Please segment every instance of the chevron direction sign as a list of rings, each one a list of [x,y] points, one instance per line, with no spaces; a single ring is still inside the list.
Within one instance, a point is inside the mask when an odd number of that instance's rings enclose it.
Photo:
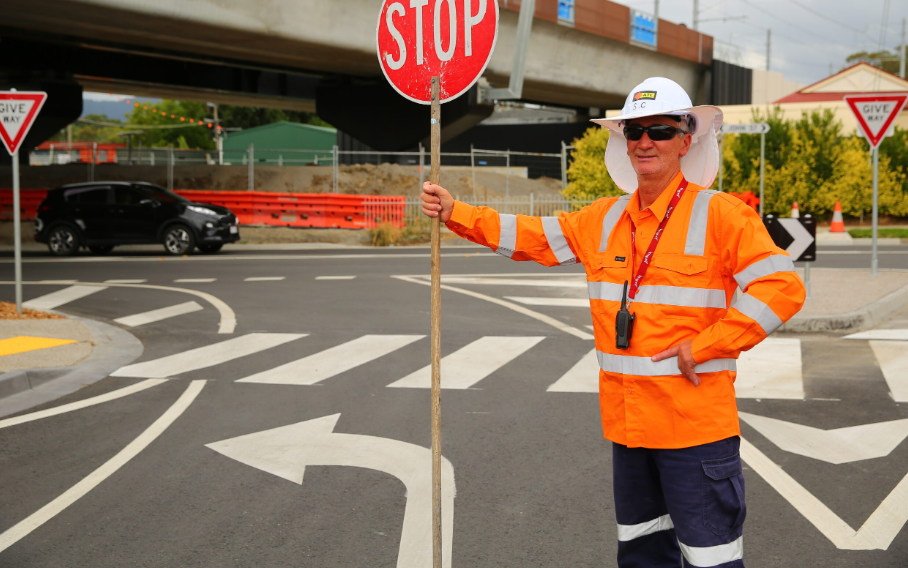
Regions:
[[[775,244],[788,252],[793,261],[816,261],[816,221],[812,216],[808,215],[798,219],[794,218],[778,218],[772,215],[766,215],[763,222]]]

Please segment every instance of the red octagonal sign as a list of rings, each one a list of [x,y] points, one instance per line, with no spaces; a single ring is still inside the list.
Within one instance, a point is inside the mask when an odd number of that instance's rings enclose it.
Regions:
[[[381,67],[386,77],[400,94],[412,101],[423,104],[431,104],[431,77],[440,76],[440,103],[453,100],[468,90],[483,73],[491,57],[497,38],[499,13],[496,0],[384,0],[377,27],[377,51]]]

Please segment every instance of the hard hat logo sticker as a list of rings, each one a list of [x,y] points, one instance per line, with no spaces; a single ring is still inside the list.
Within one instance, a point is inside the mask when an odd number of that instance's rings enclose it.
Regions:
[[[634,101],[645,100],[655,100],[657,92],[655,91],[639,91],[634,94]]]

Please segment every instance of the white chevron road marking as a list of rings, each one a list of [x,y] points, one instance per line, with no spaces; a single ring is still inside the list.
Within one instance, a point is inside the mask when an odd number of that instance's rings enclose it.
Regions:
[[[897,402],[908,402],[908,341],[869,341],[870,346],[874,353],[881,370],[888,385],[893,399]]]
[[[600,367],[598,361],[596,350],[593,349],[581,358],[576,364],[554,383],[547,388],[547,392],[567,392],[598,393],[599,381],[599,373]]]
[[[783,450],[830,463],[839,464],[888,456],[908,435],[908,419],[896,420],[827,430],[742,412],[738,412],[741,419]]]
[[[778,338],[770,337],[746,352],[742,352],[737,363],[737,377],[735,383],[736,396],[740,398],[761,399],[803,399],[805,395],[804,389],[800,338]]]
[[[115,322],[131,327],[137,327],[143,325],[160,321],[174,317],[203,310],[203,306],[194,301],[184,303],[115,319]]]
[[[468,389],[480,381],[539,343],[545,337],[504,337],[488,336],[475,341],[455,352],[442,358],[441,363],[442,375],[441,388],[446,389]],[[431,366],[427,366],[387,386],[394,388],[431,388]]]
[[[421,335],[367,335],[354,340],[289,363],[240,379],[235,382],[295,385],[311,385],[379,358],[425,337]]]
[[[45,295],[23,303],[23,307],[31,309],[42,310],[51,310],[63,305],[107,289],[106,287],[100,286],[74,285]]]

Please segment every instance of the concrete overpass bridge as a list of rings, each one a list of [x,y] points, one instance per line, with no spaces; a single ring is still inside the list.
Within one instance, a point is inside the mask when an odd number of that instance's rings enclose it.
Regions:
[[[0,43],[6,56],[0,60],[0,88],[46,89],[51,95],[26,144],[35,145],[77,118],[81,108],[81,91],[86,90],[313,111],[366,145],[387,151],[411,147],[428,135],[428,108],[405,101],[386,85],[375,54],[375,28],[381,0],[36,0],[6,0],[0,25]],[[558,19],[558,0],[537,0],[528,50],[523,93],[524,101],[577,108],[584,115],[592,108],[620,107],[627,92],[644,77],[658,75],[673,78],[703,103],[709,101],[713,38],[659,19],[657,49],[631,43],[631,9],[605,0],[574,0],[573,22]],[[498,0],[501,8],[499,42],[484,78],[491,86],[507,86],[515,47],[520,0]],[[444,107],[443,136],[449,139],[474,125],[490,114],[493,107],[474,90]]]

